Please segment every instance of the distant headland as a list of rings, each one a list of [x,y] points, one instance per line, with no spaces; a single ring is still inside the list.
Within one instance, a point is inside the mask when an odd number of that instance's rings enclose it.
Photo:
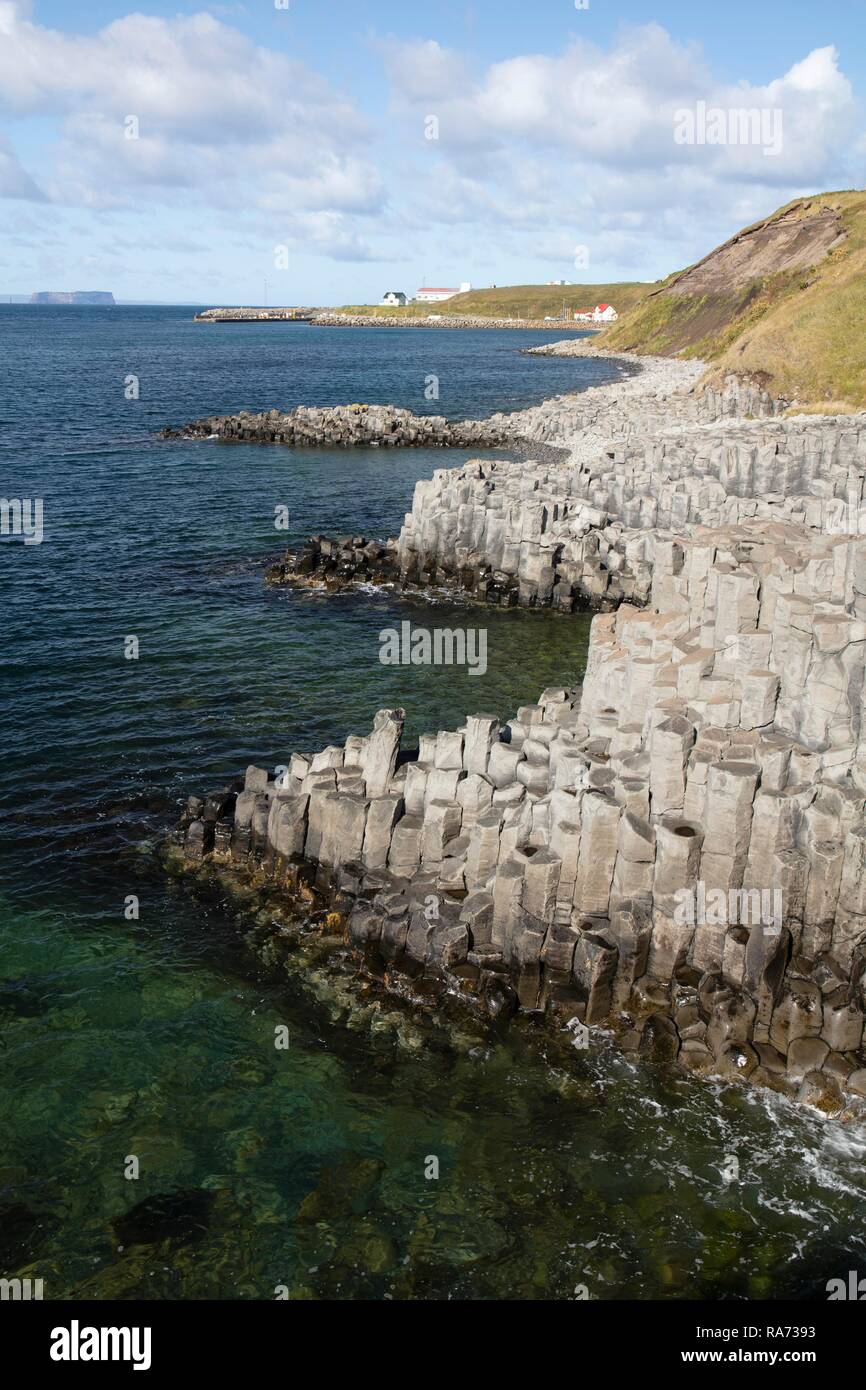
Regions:
[[[82,291],[62,292],[42,291],[33,293],[30,298],[30,304],[67,305],[114,305],[116,301],[112,292],[102,291]]]

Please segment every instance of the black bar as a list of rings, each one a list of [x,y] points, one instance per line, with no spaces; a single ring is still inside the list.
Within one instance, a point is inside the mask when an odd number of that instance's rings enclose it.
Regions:
[[[424,1308],[416,1304],[379,1303],[375,1313],[369,1303],[328,1304],[273,1301],[210,1302],[4,1302],[0,1307],[4,1364],[21,1374],[50,1372],[65,1376],[108,1370],[113,1374],[134,1374],[134,1360],[141,1362],[141,1373],[161,1378],[167,1373],[217,1374],[222,1384],[233,1374],[308,1376],[301,1368],[315,1358],[330,1382],[340,1370],[368,1375],[375,1366],[390,1377],[401,1373],[396,1357],[402,1337],[411,1338],[403,1374],[435,1376],[437,1362],[451,1363],[458,1346],[449,1340],[456,1334],[473,1334],[469,1345],[482,1350],[486,1373],[501,1358],[510,1371],[516,1331],[512,1306],[478,1302]],[[803,1366],[825,1378],[829,1372],[847,1369],[863,1334],[866,1285],[855,1300],[776,1302],[654,1302],[572,1301],[543,1308],[530,1304],[520,1308],[521,1342],[528,1330],[544,1332],[571,1365],[575,1379],[606,1372],[641,1371],[653,1374],[677,1369],[700,1379],[706,1369],[752,1367],[768,1372]],[[126,1360],[87,1360],[92,1348],[111,1356],[115,1340],[95,1336],[93,1329],[118,1329],[116,1343]],[[417,1355],[432,1332],[436,1340],[421,1362]],[[60,1352],[78,1359],[53,1359]]]

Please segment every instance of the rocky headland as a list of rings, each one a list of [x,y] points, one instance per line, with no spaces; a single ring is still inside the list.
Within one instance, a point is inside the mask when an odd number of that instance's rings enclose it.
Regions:
[[[478,460],[419,483],[400,535],[391,542],[320,538],[270,571],[271,580],[337,587],[363,579],[416,586],[457,585],[490,603],[598,611],[582,688],[548,689],[506,721],[496,712],[471,713],[460,728],[422,735],[418,748],[402,749],[403,710],[381,710],[370,733],[316,752],[294,751],[273,776],[259,767],[205,799],[191,798],[175,837],[176,852],[189,869],[208,862],[285,894],[303,915],[314,905],[336,934],[336,951],[381,985],[420,1002],[431,989],[461,997],[492,1018],[522,1010],[570,1028],[581,1047],[594,1027],[611,1028],[625,1045],[703,1075],[751,1079],[837,1115],[866,1098],[866,722],[866,415],[792,416],[758,384],[729,376],[718,390],[700,386],[701,364],[642,358],[642,368],[620,381],[507,417],[514,436],[567,451],[532,461]]]

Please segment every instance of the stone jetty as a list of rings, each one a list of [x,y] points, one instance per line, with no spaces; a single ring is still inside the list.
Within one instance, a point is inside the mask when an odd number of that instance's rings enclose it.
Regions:
[[[698,389],[691,367],[649,363],[645,371],[611,387],[525,412],[523,436],[569,442],[566,456],[537,462],[476,461],[418,484],[400,536],[391,543],[317,540],[309,564],[399,576],[404,583],[459,582],[491,601],[561,609],[597,607],[583,686],[548,690],[504,721],[499,711],[470,714],[459,728],[424,734],[417,748],[403,749],[403,710],[380,710],[370,733],[315,752],[294,752],[274,775],[259,767],[207,799],[191,798],[175,838],[188,866],[207,858],[298,892],[317,893],[340,923],[358,964],[386,987],[420,998],[421,983],[461,996],[493,1018],[524,1010],[574,1031],[576,1045],[591,1045],[593,1027],[610,1028],[627,1047],[701,1075],[750,1079],[837,1115],[866,1096],[866,416],[791,416],[758,385],[730,379],[717,389]]]
[[[565,319],[553,321],[528,318],[494,318],[478,314],[416,313],[411,315],[347,313],[320,311],[312,316],[311,321],[315,325],[329,327],[387,327],[537,330],[562,332],[567,331],[582,334],[601,332],[584,323]]]
[[[281,321],[310,323],[317,311],[309,308],[293,307],[254,308],[250,307],[210,308],[194,316],[194,321],[210,323],[255,322],[274,322]]]
[[[417,312],[410,314],[347,313],[324,309],[281,307],[209,308],[193,316],[196,322],[210,323],[269,322],[303,322],[326,327],[374,327],[523,329],[594,334],[604,330],[587,323],[564,319],[556,320],[522,318],[496,318],[475,314],[444,314]]]
[[[416,416],[410,411],[389,406],[352,404],[332,407],[300,407],[288,412],[276,410],[255,414],[246,412],[230,415],[208,417],[180,427],[169,427],[160,432],[163,439],[218,439],[223,442],[275,443],[298,447],[440,447],[476,448],[499,447],[515,441],[514,427],[506,415],[484,420],[451,421],[441,416]]]

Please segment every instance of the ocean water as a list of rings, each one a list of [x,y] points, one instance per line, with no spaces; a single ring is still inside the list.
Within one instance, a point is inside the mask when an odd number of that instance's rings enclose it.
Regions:
[[[285,545],[314,532],[395,534],[417,479],[467,457],[454,451],[307,451],[155,440],[156,429],[210,412],[359,400],[391,401],[423,412],[425,380],[439,377],[441,413],[479,416],[617,377],[614,363],[522,357],[518,350],[557,335],[490,331],[313,329],[303,325],[197,326],[186,309],[36,309],[0,306],[0,494],[44,499],[44,543],[0,542],[3,652],[0,687],[0,1275],[43,1277],[46,1298],[273,1298],[279,1288],[298,1298],[659,1298],[822,1296],[825,1280],[863,1266],[864,1133],[735,1086],[709,1086],[623,1056],[600,1034],[585,1054],[524,1024],[501,1033],[445,1011],[423,1020],[322,970],[315,951],[263,960],[245,937],[252,921],[247,901],[218,882],[196,891],[164,873],[157,849],[187,793],[219,785],[250,761],[275,766],[294,748],[315,748],[367,728],[377,707],[404,704],[410,734],[451,724],[477,709],[508,715],[545,687],[581,678],[588,639],[587,617],[456,609],[377,593],[325,598],[266,587],[264,566]],[[456,622],[488,629],[488,673],[381,666],[377,633],[386,626]],[[288,507],[290,531],[274,529],[278,507]],[[288,1026],[289,1048],[274,1048],[277,1026]],[[138,660],[124,658],[128,638],[138,639]]]

